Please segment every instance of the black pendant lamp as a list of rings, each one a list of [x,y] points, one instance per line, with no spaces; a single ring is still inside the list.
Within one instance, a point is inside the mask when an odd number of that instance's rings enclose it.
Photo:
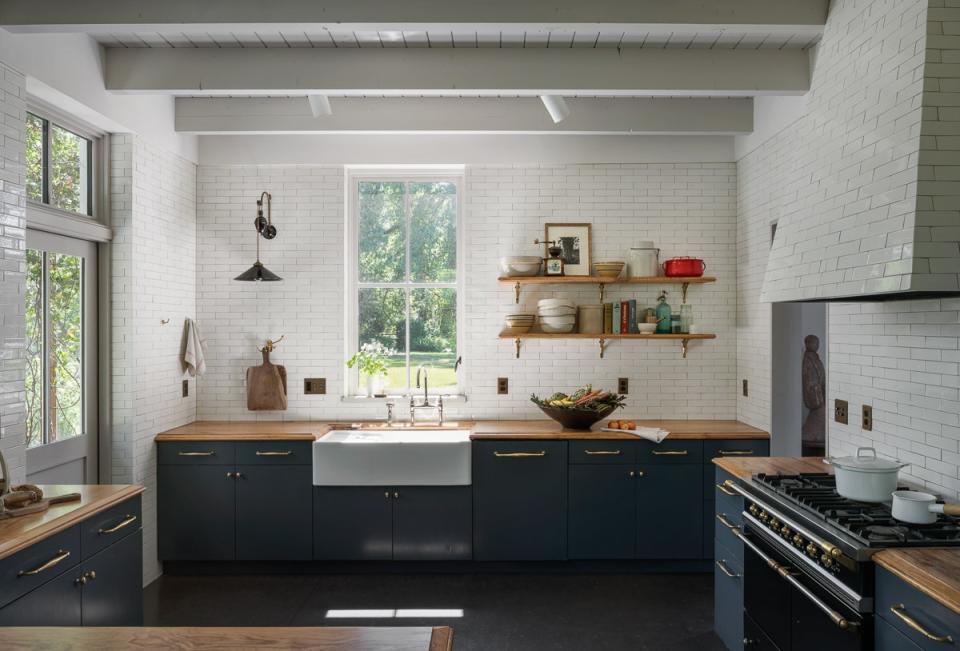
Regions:
[[[260,241],[261,236],[269,241],[277,236],[277,229],[272,223],[271,201],[273,196],[265,190],[257,201],[257,216],[255,220],[256,238],[256,262],[248,269],[233,280],[242,281],[279,281],[283,279],[265,267],[259,259]],[[266,197],[267,209],[267,215],[265,219],[263,212],[263,203]]]

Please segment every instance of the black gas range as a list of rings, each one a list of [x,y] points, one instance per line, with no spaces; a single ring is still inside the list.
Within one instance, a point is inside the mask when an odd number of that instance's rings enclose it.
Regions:
[[[744,601],[748,624],[759,626],[780,650],[806,648],[855,650],[872,649],[872,615],[874,603],[874,570],[871,556],[884,548],[914,546],[960,546],[960,520],[942,515],[931,525],[912,525],[893,519],[889,503],[862,503],[841,497],[836,491],[835,477],[827,472],[795,475],[756,474],[751,481],[727,485],[744,497],[743,528],[733,533],[744,542]]]

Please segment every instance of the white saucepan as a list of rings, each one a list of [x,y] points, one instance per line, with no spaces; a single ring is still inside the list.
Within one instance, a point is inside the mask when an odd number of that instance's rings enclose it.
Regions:
[[[902,490],[892,492],[892,514],[895,519],[914,524],[931,524],[935,522],[939,513],[943,513],[952,516],[960,516],[960,504],[948,504],[938,503],[935,495],[917,491]]]

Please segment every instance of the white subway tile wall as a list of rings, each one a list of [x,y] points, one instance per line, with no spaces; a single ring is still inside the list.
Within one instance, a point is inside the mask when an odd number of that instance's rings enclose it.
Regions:
[[[143,484],[147,489],[143,499],[144,541],[144,580],[146,585],[162,573],[157,558],[156,515],[156,433],[193,421],[196,417],[196,388],[193,380],[189,397],[181,396],[181,381],[187,378],[180,358],[185,319],[196,315],[196,276],[197,242],[196,205],[196,165],[163,150],[134,135],[119,135],[112,137],[111,183],[112,214],[115,239],[112,244],[113,322],[113,478],[114,482]]]
[[[637,417],[735,417],[735,168],[733,164],[659,164],[468,166],[465,173],[465,331],[463,335],[464,381],[470,400],[447,403],[450,417],[531,418],[541,414],[529,401],[529,393],[547,394],[588,382],[615,389],[618,376],[632,380],[626,415]],[[384,406],[341,401],[344,384],[344,168],[337,166],[200,166],[198,184],[198,318],[208,339],[208,370],[199,392],[198,419],[271,419],[384,417]],[[516,360],[513,341],[496,338],[504,315],[515,311],[513,288],[496,284],[498,257],[542,252],[532,241],[543,236],[544,222],[592,222],[594,259],[626,260],[629,247],[638,240],[654,240],[662,250],[661,259],[679,255],[702,256],[719,282],[689,290],[698,326],[719,336],[716,340],[692,343],[688,360],[681,359],[679,342],[610,342],[602,361],[597,341],[549,340],[524,342]],[[256,347],[281,335],[286,337],[272,357],[288,369],[289,405],[287,412],[249,412],[245,407],[244,369],[261,361]],[[272,191],[278,238],[262,243],[261,260],[284,279],[283,283],[244,284],[231,279],[252,264],[255,256],[254,203],[262,190]],[[599,302],[596,286],[570,290],[551,288],[523,291],[521,307],[534,311],[537,298],[565,293],[580,303]],[[608,287],[606,300],[637,298],[641,305],[654,306],[660,286],[643,287]],[[304,377],[327,377],[328,395],[304,396]],[[510,395],[496,396],[496,377],[510,378]],[[675,310],[680,304],[679,287],[664,284]]]
[[[0,346],[0,447],[7,461],[11,475],[9,481],[22,482],[25,478],[25,440],[24,363],[22,353],[25,335],[23,294],[25,289],[25,229],[26,223],[25,156],[26,82],[23,74],[0,62],[0,123],[3,129],[3,136],[0,140],[0,260],[0,333],[2,339]]]

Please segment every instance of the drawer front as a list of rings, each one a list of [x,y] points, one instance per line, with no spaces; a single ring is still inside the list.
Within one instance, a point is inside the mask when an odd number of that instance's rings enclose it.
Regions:
[[[645,464],[660,464],[673,463],[696,464],[701,462],[703,453],[703,442],[698,440],[678,440],[672,441],[668,438],[659,444],[648,441],[638,441],[638,463]]]
[[[82,538],[81,543],[83,559],[86,559],[112,544],[142,529],[141,496],[137,496],[94,515],[81,522]]]
[[[881,617],[874,617],[875,646],[875,651],[920,651],[921,648],[912,642],[885,620]],[[943,646],[949,648],[948,644]]]
[[[715,503],[715,508],[716,512],[725,514],[734,523],[738,526],[742,525],[742,514],[744,506],[744,500],[741,495],[732,491],[725,483],[729,481],[736,481],[732,476],[721,469],[716,468],[713,478],[709,486],[713,493],[712,497]]]
[[[77,581],[81,572],[76,567],[75,571],[68,571],[50,579],[38,588],[0,609],[0,627],[16,626],[23,627],[43,626],[47,627],[60,626],[79,627],[82,623],[82,590]],[[55,647],[56,643],[50,642],[48,648]],[[25,648],[15,644],[14,647]]]
[[[743,599],[743,571],[742,564],[730,556],[723,547],[717,546],[714,564],[714,628],[717,635],[729,649],[743,648],[744,630]]]
[[[569,445],[569,463],[574,464],[636,464],[636,442],[630,441],[572,441]]]
[[[0,561],[0,607],[44,584],[79,563],[81,559],[81,532],[79,524],[58,533]]]
[[[236,464],[235,453],[235,443],[231,441],[218,441],[214,442],[200,441],[187,441],[183,442],[158,442],[158,464],[165,465],[232,465]]]
[[[308,441],[245,441],[236,443],[236,456],[238,465],[312,465],[312,443]]]
[[[739,458],[752,456],[757,457],[769,456],[769,441],[760,439],[729,439],[727,440],[712,440],[704,441],[704,459],[708,462],[714,458],[725,457]]]
[[[714,514],[713,525],[715,549],[715,553],[719,552],[722,547],[732,559],[742,566],[744,561],[744,554],[743,543],[733,534],[729,524],[733,524],[727,515],[719,511]]]
[[[955,648],[960,642],[960,615],[947,608],[882,568],[876,567],[876,613],[914,644],[922,649],[935,651]],[[947,635],[952,639],[952,643],[946,640]]]

